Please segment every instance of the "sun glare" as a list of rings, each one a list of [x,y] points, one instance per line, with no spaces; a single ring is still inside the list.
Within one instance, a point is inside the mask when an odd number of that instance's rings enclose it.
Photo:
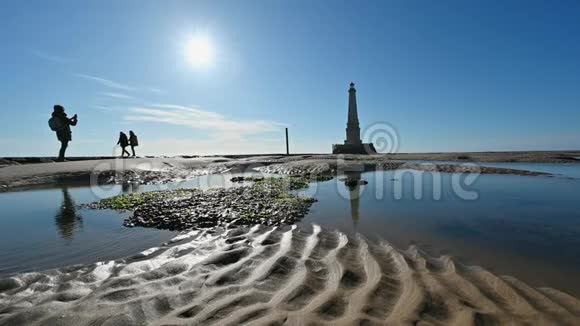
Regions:
[[[213,63],[214,53],[212,45],[208,38],[204,36],[197,36],[190,39],[187,43],[185,48],[185,52],[187,59],[192,66],[196,68],[204,68],[209,66]]]

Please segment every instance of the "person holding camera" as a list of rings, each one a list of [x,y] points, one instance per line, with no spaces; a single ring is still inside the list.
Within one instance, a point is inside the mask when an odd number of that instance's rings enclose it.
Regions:
[[[76,114],[71,118],[68,117],[63,106],[59,105],[54,105],[53,110],[52,117],[49,121],[49,125],[51,130],[55,131],[58,139],[61,143],[61,145],[57,162],[65,162],[65,153],[68,146],[68,142],[72,140],[72,135],[71,126],[76,126],[78,122],[78,118]]]

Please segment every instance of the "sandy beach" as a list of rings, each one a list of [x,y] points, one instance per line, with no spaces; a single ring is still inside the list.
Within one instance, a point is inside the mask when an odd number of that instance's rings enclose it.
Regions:
[[[449,257],[428,257],[415,247],[399,250],[386,243],[370,243],[361,237],[353,238],[315,226],[308,232],[295,227],[269,228],[256,226],[249,229],[233,229],[215,232],[195,231],[178,237],[165,245],[151,249],[128,259],[65,268],[43,272],[22,274],[0,281],[0,325],[143,325],[279,325],[354,325],[496,325],[519,324],[550,325],[574,325],[580,323],[580,301],[555,289],[532,288],[512,277],[495,275],[482,268],[465,266],[456,263]]]
[[[580,59],[580,1],[332,1],[35,1],[2,1],[2,103],[0,137],[0,326],[174,326],[178,325],[411,326],[580,325]]]
[[[73,186],[86,186],[92,184],[110,184],[124,182],[138,182],[143,184],[172,182],[192,178],[196,176],[216,173],[260,171],[265,173],[288,174],[335,174],[342,171],[361,171],[407,169],[423,171],[453,173],[508,174],[523,175],[549,175],[545,173],[515,169],[480,166],[472,162],[511,162],[515,160],[519,162],[580,162],[571,156],[580,154],[552,152],[524,152],[520,153],[491,153],[475,155],[468,153],[464,155],[450,154],[413,154],[363,155],[292,155],[226,156],[154,158],[121,159],[117,158],[80,158],[64,163],[46,162],[48,158],[3,158],[4,165],[0,169],[0,191],[27,189],[31,187],[48,187],[52,184],[58,183]],[[434,164],[427,165],[412,163],[406,163],[403,159],[433,161]],[[452,165],[436,161],[454,161],[462,164]],[[468,156],[478,161],[457,159]]]
[[[449,256],[431,257],[416,247],[396,248],[387,241],[368,241],[360,235],[351,236],[315,225],[304,228],[292,225],[270,227],[257,225],[227,229],[216,227],[183,233],[168,243],[125,259],[19,274],[0,280],[0,325],[282,325],[507,325],[511,324],[576,325],[580,322],[580,301],[564,292],[549,288],[535,288],[511,276],[497,275],[481,267],[462,265]],[[58,163],[37,163],[10,165],[0,168],[0,182],[3,191],[36,189],[60,184],[86,186],[92,183],[107,184],[124,182],[167,183],[207,174],[254,171],[291,175],[330,175],[354,169],[365,171],[407,169],[432,172],[505,174],[544,177],[550,174],[514,169],[445,164],[425,165],[395,161],[384,155],[368,156],[297,155],[293,156],[208,157],[192,158],[99,159]]]

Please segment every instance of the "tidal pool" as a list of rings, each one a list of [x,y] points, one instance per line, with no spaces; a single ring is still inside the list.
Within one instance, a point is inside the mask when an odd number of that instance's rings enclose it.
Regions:
[[[174,232],[145,229],[131,229],[122,227],[122,222],[126,215],[110,211],[94,211],[77,208],[78,204],[92,202],[97,199],[89,188],[63,188],[7,193],[0,194],[0,207],[2,207],[2,216],[0,220],[0,276],[16,272],[41,270],[75,264],[122,258],[160,244],[174,236]]]
[[[563,177],[499,175],[486,174],[469,181],[465,175],[411,171],[382,171],[348,174],[326,182],[313,183],[309,189],[299,192],[318,199],[301,223],[308,228],[314,223],[329,229],[337,229],[350,234],[359,233],[369,238],[382,238],[403,249],[413,244],[433,255],[450,254],[462,263],[482,266],[496,273],[513,275],[535,286],[550,286],[580,297],[580,208],[580,179],[569,176],[580,175],[580,165],[556,164],[549,172],[566,170]],[[85,188],[73,187],[4,193],[0,194],[2,213],[0,220],[0,276],[17,272],[41,270],[75,264],[123,258],[159,245],[175,236],[176,232],[142,228],[126,228],[121,225],[127,213],[120,214],[112,211],[79,209],[78,205],[122,193],[186,187],[206,188],[237,186],[228,179],[243,174],[223,174],[206,176],[174,184],[141,186],[134,184]],[[510,168],[523,168],[519,163],[497,163]],[[533,166],[539,169],[545,165],[535,162]],[[358,180],[366,180],[369,184],[357,184]],[[353,181],[349,187],[345,180]]]
[[[434,179],[432,173],[380,171],[381,172],[352,173],[345,177],[318,184],[303,192],[318,199],[307,216],[302,221],[303,225],[317,224],[351,233],[360,233],[368,237],[385,239],[403,249],[414,243],[432,255],[450,254],[463,263],[479,265],[497,273],[513,275],[537,286],[550,286],[580,296],[580,225],[580,179],[537,176],[493,175],[489,174],[481,175],[469,186],[463,184],[457,192],[453,184],[462,183],[460,175],[441,173]],[[348,187],[344,182],[346,178],[367,180],[368,184]],[[464,198],[475,193],[477,198]],[[575,173],[580,172],[577,164]]]
[[[2,210],[0,217],[0,277],[19,272],[37,271],[77,264],[124,258],[138,253],[149,248],[158,246],[176,236],[179,232],[142,228],[125,228],[122,223],[129,213],[120,213],[110,210],[94,210],[78,208],[81,204],[85,204],[104,198],[126,193],[179,188],[194,188],[207,189],[213,187],[225,187],[240,186],[240,184],[230,182],[230,178],[242,174],[225,174],[204,176],[189,180],[162,185],[140,185],[136,184],[108,185],[97,187],[77,187],[66,184],[49,188],[45,185],[42,189],[0,193],[0,206]]]

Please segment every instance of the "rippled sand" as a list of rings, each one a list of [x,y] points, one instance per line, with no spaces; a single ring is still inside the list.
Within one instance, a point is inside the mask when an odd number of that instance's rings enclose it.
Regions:
[[[67,268],[40,273],[27,273],[0,281],[0,325],[227,325],[276,325],[280,324],[301,325],[404,325],[408,324],[461,325],[527,324],[536,325],[578,325],[580,321],[580,301],[554,289],[534,289],[511,277],[497,276],[477,267],[468,267],[455,263],[450,257],[431,258],[412,247],[405,251],[398,250],[386,243],[374,244],[314,226],[312,233],[296,228],[275,229],[257,226],[251,229],[237,229],[215,234],[200,231],[180,236],[162,247],[152,249],[129,259]]]

